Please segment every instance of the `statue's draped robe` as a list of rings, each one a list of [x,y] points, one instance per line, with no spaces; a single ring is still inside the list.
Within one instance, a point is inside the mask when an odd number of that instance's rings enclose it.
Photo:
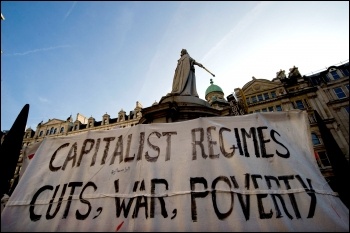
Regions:
[[[196,80],[195,75],[194,64],[195,60],[191,58],[188,54],[184,54],[178,61],[177,67],[175,71],[172,88],[172,90],[170,94],[175,95],[179,95],[192,96],[199,97],[196,88]]]

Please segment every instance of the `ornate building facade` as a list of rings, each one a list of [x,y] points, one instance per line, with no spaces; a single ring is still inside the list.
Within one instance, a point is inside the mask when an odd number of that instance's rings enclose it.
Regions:
[[[227,101],[225,98],[222,89],[211,81],[205,93],[205,100],[212,110],[203,112],[202,114],[212,113],[212,116],[231,116],[248,114],[258,112],[288,111],[295,109],[299,109],[308,112],[311,133],[311,137],[314,147],[315,155],[320,169],[325,178],[330,180],[334,176],[330,162],[321,135],[315,116],[315,111],[317,111],[337,142],[344,156],[349,160],[349,64],[348,62],[339,66],[332,66],[321,72],[307,76],[301,75],[297,67],[291,67],[287,76],[284,70],[280,70],[272,80],[260,79],[253,78],[241,88],[234,88],[235,94],[227,96]],[[53,118],[45,122],[40,122],[37,126],[36,130],[29,128],[25,131],[23,141],[23,147],[28,146],[41,141],[46,137],[57,137],[81,133],[91,130],[107,130],[118,127],[121,128],[134,126],[142,122],[144,109],[140,103],[136,102],[136,108],[128,114],[122,109],[118,112],[117,118],[112,118],[107,113],[102,116],[98,122],[94,117],[87,118],[78,112],[75,122],[71,115],[65,120]],[[23,155],[21,153],[12,183],[16,184],[16,179],[19,175],[23,159]],[[151,106],[155,108],[160,104],[156,102]]]
[[[131,127],[137,124],[141,117],[141,113],[142,107],[141,103],[137,101],[135,109],[128,114],[122,109],[118,112],[118,116],[115,118],[111,118],[109,114],[105,113],[102,117],[101,121],[97,121],[94,117],[86,118],[83,114],[77,113],[76,119],[74,122],[72,116],[69,116],[66,120],[56,119],[57,118],[49,119],[46,123],[41,122],[37,125],[36,132],[29,127],[25,132],[23,142],[23,146],[28,146],[36,142],[40,142],[46,137],[55,137],[71,135],[85,132],[91,130],[108,130],[114,128],[120,128]]]
[[[349,160],[349,62],[338,66],[332,66],[321,72],[303,77],[295,66],[289,70],[288,76],[286,76],[285,71],[281,70],[276,73],[276,77],[271,81],[264,79],[257,79],[253,77],[251,81],[245,84],[242,89],[238,88],[235,89],[236,96],[241,99],[244,99],[248,108],[248,113],[261,112],[286,111],[297,109],[305,111],[308,113],[312,141],[314,148],[316,160],[322,173],[326,179],[332,179],[334,176],[329,159],[315,115],[315,110],[319,114],[336,141],[346,159]]]

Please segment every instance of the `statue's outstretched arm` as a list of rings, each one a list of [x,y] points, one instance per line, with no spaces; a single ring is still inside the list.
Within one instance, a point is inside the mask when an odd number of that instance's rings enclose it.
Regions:
[[[202,64],[195,61],[194,60],[194,64],[197,65],[198,65],[198,66],[203,68],[203,65]]]

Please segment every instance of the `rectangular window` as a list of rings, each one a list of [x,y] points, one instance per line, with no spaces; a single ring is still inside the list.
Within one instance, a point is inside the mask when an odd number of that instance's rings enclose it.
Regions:
[[[348,84],[346,85],[345,85],[349,92],[349,84]]]
[[[276,105],[276,110],[278,111],[282,111],[282,109],[281,105]]]
[[[344,108],[349,115],[349,106],[345,106]]]
[[[265,112],[267,112],[267,110],[268,109],[264,108],[260,111]]]
[[[272,112],[274,111],[273,107],[268,107],[268,109],[271,113]]]
[[[272,92],[271,93],[271,97],[274,98],[276,97],[276,92],[274,91]]]
[[[308,100],[306,99],[304,99],[304,102],[307,108],[310,109],[311,107]]]
[[[329,159],[326,152],[324,151],[320,152],[316,152],[318,156],[317,157],[319,158],[317,158],[320,168],[323,168],[331,166]]]
[[[252,99],[252,103],[256,103],[257,101],[256,96],[252,96],[251,99]]]
[[[305,109],[304,105],[302,101],[303,100],[297,100],[296,102],[295,100],[296,108],[298,109],[302,109],[300,110]]]
[[[249,104],[250,102],[250,100],[248,96],[246,99],[246,103]]]
[[[260,93],[257,97],[258,97],[258,101],[263,101],[263,97]]]
[[[268,100],[269,98],[269,93],[264,93],[263,95],[265,100]]]
[[[344,92],[341,87],[338,87],[333,89],[339,100],[340,99],[347,97],[346,96]]]
[[[330,81],[330,80],[327,74],[325,74],[324,78],[326,81]]]
[[[334,80],[340,79],[340,77],[336,71],[331,71],[332,76]]]
[[[310,124],[318,123],[317,122],[315,117],[316,116],[312,113],[308,115],[309,120]]]
[[[260,112],[259,108],[258,110],[255,110],[255,112]]]
[[[347,76],[349,76],[349,71],[346,69],[344,69],[342,70],[344,75]]]
[[[320,140],[316,134],[314,133],[311,134],[312,138],[313,145],[320,145],[321,144]]]

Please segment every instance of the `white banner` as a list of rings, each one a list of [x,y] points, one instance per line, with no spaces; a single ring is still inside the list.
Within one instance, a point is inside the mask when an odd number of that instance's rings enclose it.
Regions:
[[[307,117],[307,113],[299,111],[290,112],[258,113],[243,116],[202,118],[178,123],[139,125],[129,128],[101,131],[92,131],[74,136],[46,138],[35,153],[1,215],[1,231],[207,231],[349,231],[349,210],[331,189],[320,172],[314,157]]]

